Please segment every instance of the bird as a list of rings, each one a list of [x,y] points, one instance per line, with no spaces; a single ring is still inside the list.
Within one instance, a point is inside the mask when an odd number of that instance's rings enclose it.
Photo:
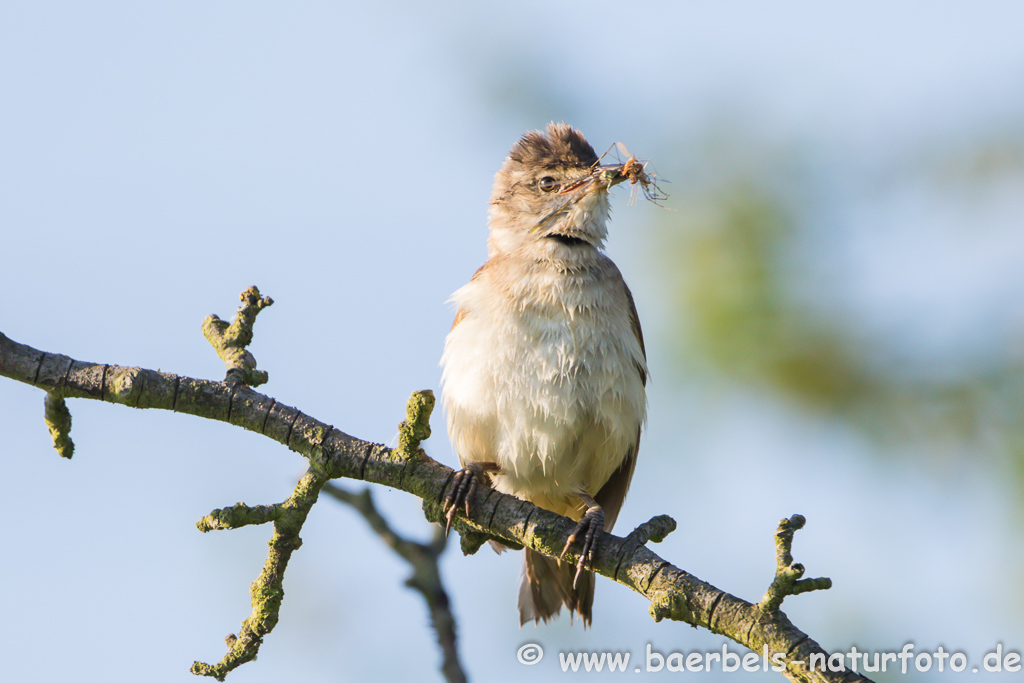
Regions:
[[[578,614],[585,628],[591,625],[595,582],[590,570],[601,530],[612,530],[633,476],[646,412],[647,361],[642,331],[633,297],[618,268],[604,252],[610,208],[609,188],[627,179],[636,182],[637,164],[599,165],[599,158],[582,133],[568,124],[551,122],[544,131],[528,131],[516,142],[495,177],[488,215],[488,259],[450,299],[458,307],[443,349],[441,391],[449,438],[461,464],[443,501],[449,529],[456,511],[467,510],[475,488],[485,484],[578,522],[560,558],[552,558],[526,547],[518,603],[520,623],[550,621],[566,606],[571,616]],[[561,558],[577,541],[582,545],[576,566]]]

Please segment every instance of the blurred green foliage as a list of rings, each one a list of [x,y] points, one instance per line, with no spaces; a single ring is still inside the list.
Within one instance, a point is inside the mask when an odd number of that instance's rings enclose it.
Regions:
[[[910,191],[967,206],[957,213],[966,230],[977,229],[972,217],[984,209],[987,188],[1006,187],[1024,197],[1024,137],[1003,132],[968,141],[959,140],[921,154],[861,169],[846,166],[838,174],[810,147],[777,149],[737,132],[733,145],[721,142],[730,135],[717,132],[675,154],[690,160],[686,168],[671,170],[683,179],[672,184],[671,211],[660,213],[656,250],[672,295],[671,312],[680,363],[684,367],[710,366],[719,379],[778,395],[794,404],[854,427],[891,451],[929,453],[929,457],[970,457],[1024,478],[1024,330],[1002,340],[998,329],[964,330],[964,345],[990,336],[983,354],[953,351],[940,360],[927,353],[914,354],[914,339],[904,328],[881,335],[850,309],[841,282],[843,268],[835,268],[837,242],[826,233],[830,230],[859,230],[858,210],[878,204]],[[931,304],[941,311],[944,303],[939,292]],[[1024,230],[1022,221],[997,229]],[[1007,315],[1020,314],[1021,307],[1007,306]]]

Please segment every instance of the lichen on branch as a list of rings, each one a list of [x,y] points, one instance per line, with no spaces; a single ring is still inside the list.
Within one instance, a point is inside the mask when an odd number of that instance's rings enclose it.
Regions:
[[[242,623],[239,633],[230,635],[226,640],[230,648],[219,663],[213,665],[196,661],[191,668],[192,673],[212,677],[222,682],[228,673],[242,664],[255,659],[264,638],[277,624],[284,595],[283,582],[285,570],[292,553],[302,545],[299,533],[311,509],[328,478],[319,468],[311,467],[297,484],[291,496],[285,502],[275,505],[250,507],[240,503],[232,507],[214,511],[196,524],[200,530],[228,529],[273,521],[273,534],[269,544],[269,552],[262,571],[250,588],[252,612]]]
[[[70,436],[72,417],[64,399],[57,389],[46,393],[44,401],[44,419],[52,439],[54,447],[62,458],[71,459],[74,452],[74,444]]]
[[[202,328],[204,335],[227,366],[227,373],[224,381],[229,384],[244,384],[254,387],[268,382],[268,372],[256,369],[256,360],[247,348],[253,338],[253,325],[259,312],[274,303],[270,297],[261,297],[258,288],[251,286],[241,293],[240,298],[242,302],[233,321],[229,324],[214,314],[209,315],[203,322]]]

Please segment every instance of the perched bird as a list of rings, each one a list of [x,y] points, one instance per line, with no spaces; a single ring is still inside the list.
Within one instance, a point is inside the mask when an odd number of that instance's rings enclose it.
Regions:
[[[633,183],[640,168],[633,158],[625,164],[598,166],[599,158],[581,133],[565,123],[549,123],[546,132],[528,132],[516,143],[495,178],[489,213],[488,261],[450,299],[459,307],[442,355],[442,398],[449,434],[463,469],[456,474],[445,502],[449,526],[456,511],[467,504],[475,487],[483,483],[579,522],[566,548],[582,540],[581,558],[576,566],[526,548],[519,600],[520,622],[547,620],[558,614],[563,604],[587,625],[591,623],[595,576],[584,568],[592,561],[598,535],[614,525],[634,471],[646,408],[645,389],[647,370],[643,338],[633,298],[617,267],[602,251],[607,232],[610,187],[629,178]]]

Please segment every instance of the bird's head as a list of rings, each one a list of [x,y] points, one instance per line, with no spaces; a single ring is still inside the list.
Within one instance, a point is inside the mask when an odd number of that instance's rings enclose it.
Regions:
[[[550,123],[545,132],[533,131],[526,134],[515,144],[495,178],[490,211],[490,250],[492,255],[512,252],[527,246],[545,244],[554,249],[556,244],[571,248],[601,248],[607,235],[606,223],[609,215],[608,189],[628,177],[620,172],[624,164],[598,166],[599,158],[581,132],[564,123]]]

